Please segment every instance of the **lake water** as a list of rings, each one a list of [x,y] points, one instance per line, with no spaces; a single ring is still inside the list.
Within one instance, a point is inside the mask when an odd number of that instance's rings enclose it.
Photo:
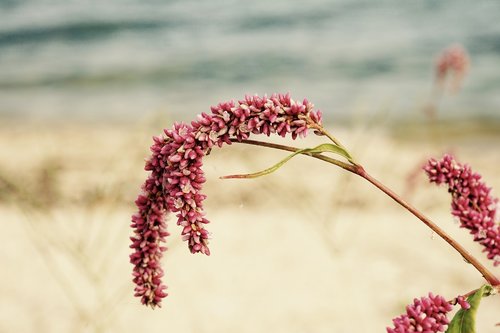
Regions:
[[[241,97],[247,93],[291,92],[296,99],[307,97],[330,118],[351,116],[388,109],[396,116],[411,115],[424,105],[432,86],[434,59],[442,49],[454,43],[462,44],[470,53],[471,67],[459,94],[443,97],[441,111],[449,117],[500,116],[500,1],[423,1],[368,0],[256,1],[218,0],[206,1],[124,1],[0,0],[0,115],[39,118],[138,119],[148,114],[173,113],[188,119],[222,100]]]

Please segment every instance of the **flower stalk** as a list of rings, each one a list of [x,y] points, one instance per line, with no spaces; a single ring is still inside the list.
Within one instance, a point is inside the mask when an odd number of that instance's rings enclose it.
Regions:
[[[406,209],[431,229],[457,251],[468,263],[472,264],[475,268],[491,286],[496,286],[500,285],[500,281],[495,275],[467,250],[430,219],[413,206],[408,203],[393,191],[382,183],[366,172],[364,168],[360,165],[349,164],[320,154],[312,154],[304,153],[304,154],[324,161],[335,165],[345,170],[355,174],[363,178],[387,195],[400,205]],[[250,144],[260,146],[288,151],[295,152],[301,150],[298,148],[253,140],[242,140],[240,143]]]
[[[434,232],[438,235],[457,251],[466,261],[475,267],[477,271],[479,271],[487,282],[493,286],[500,285],[500,280],[477,259],[458,242],[455,240],[431,220],[418,210],[404,200],[394,192],[383,184],[370,175],[361,168],[360,169],[358,175],[365,179],[382,191],[399,204],[410,212],[426,225]]]

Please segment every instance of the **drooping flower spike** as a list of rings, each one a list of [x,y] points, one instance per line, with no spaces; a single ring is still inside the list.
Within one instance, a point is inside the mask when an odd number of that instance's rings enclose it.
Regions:
[[[447,184],[449,193],[453,196],[451,206],[452,214],[459,219],[461,227],[468,229],[473,236],[475,241],[481,244],[483,247],[488,259],[493,260],[495,266],[500,265],[500,224],[495,221],[498,204],[498,199],[492,196],[491,189],[482,180],[481,175],[472,171],[469,165],[457,163],[451,155],[444,155],[441,160],[431,159],[424,168],[431,182],[438,184]]]
[[[167,212],[176,213],[177,224],[182,227],[182,237],[193,254],[199,252],[209,255],[209,233],[204,227],[209,221],[204,217],[203,202],[206,197],[201,191],[205,179],[202,167],[203,158],[213,147],[221,147],[225,144],[231,144],[231,139],[242,140],[247,139],[252,134],[279,135],[283,137],[290,135],[293,139],[306,136],[309,128],[317,128],[321,123],[321,111],[313,111],[313,105],[306,100],[299,102],[293,101],[288,94],[275,94],[269,97],[247,96],[238,102],[231,101],[222,103],[211,108],[211,114],[203,113],[189,124],[174,124],[172,129],[164,130],[164,136],[155,138],[151,147],[152,155],[146,163],[145,169],[151,173],[143,186],[143,192],[136,201],[138,212],[133,215],[131,225],[134,230],[134,235],[131,239],[133,252],[129,258],[134,267],[133,272],[136,296],[141,298],[143,304],[153,307],[160,306],[162,298],[166,297],[165,286],[161,280],[163,273],[160,263],[163,253],[166,249],[163,245],[168,234],[164,217]]]

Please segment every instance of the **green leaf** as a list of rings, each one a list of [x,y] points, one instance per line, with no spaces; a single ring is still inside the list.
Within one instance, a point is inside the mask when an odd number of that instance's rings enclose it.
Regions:
[[[281,167],[293,157],[299,154],[316,154],[328,152],[343,156],[349,161],[352,162],[352,156],[343,148],[333,144],[322,144],[316,147],[312,148],[307,148],[299,150],[288,156],[276,164],[266,169],[259,172],[249,174],[235,175],[223,176],[222,179],[235,178],[255,178],[269,174],[275,171]]]
[[[454,317],[450,323],[446,332],[444,333],[476,333],[475,324],[476,314],[482,297],[487,295],[492,291],[492,287],[488,285],[484,285],[473,294],[468,297],[467,300],[471,307],[467,310],[461,309],[456,313]]]

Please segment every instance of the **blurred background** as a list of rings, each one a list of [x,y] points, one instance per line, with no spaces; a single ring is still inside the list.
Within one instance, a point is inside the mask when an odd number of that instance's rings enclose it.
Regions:
[[[450,298],[478,287],[482,278],[444,243],[396,205],[362,181],[318,161],[297,157],[275,174],[252,181],[218,180],[221,175],[258,171],[278,161],[285,154],[237,145],[214,152],[205,160],[207,209],[212,236],[210,257],[192,256],[181,241],[178,228],[172,225],[164,265],[170,294],[162,309],[148,310],[134,298],[129,256],[130,216],[135,212],[134,200],[146,175],[143,167],[152,138],[177,120],[188,121],[218,102],[256,93],[290,92],[294,100],[306,97],[322,110],[328,127],[374,175],[416,205],[480,257],[485,257],[450,217],[447,191],[428,185],[420,168],[427,158],[451,151],[481,173],[490,186],[500,188],[498,173],[500,136],[500,1],[420,1],[416,2],[339,0],[285,1],[118,1],[0,0],[0,211],[2,231],[0,238],[0,332],[132,332],[136,330],[182,332],[382,332],[413,298],[432,291]],[[497,332],[499,298],[488,298],[479,312],[481,332]],[[314,136],[302,142],[270,139],[305,148],[324,141]],[[457,50],[462,67],[452,67],[457,63],[447,50]],[[449,72],[438,70],[444,58]]]
[[[209,105],[249,93],[291,92],[297,98],[309,97],[331,118],[345,117],[363,106],[373,110],[383,105],[392,107],[404,116],[417,107],[427,95],[432,78],[434,57],[452,42],[462,44],[470,53],[473,68],[464,91],[452,102],[454,115],[496,116],[500,97],[498,90],[500,83],[500,30],[498,1],[422,1],[401,3],[393,1],[335,1],[313,0],[306,5],[300,1],[252,1],[222,0],[206,2],[185,1],[67,1],[2,0],[0,7],[0,111],[3,116],[67,119],[83,118],[101,121],[105,118],[136,120],[140,115],[162,112],[192,116],[208,109]]]

